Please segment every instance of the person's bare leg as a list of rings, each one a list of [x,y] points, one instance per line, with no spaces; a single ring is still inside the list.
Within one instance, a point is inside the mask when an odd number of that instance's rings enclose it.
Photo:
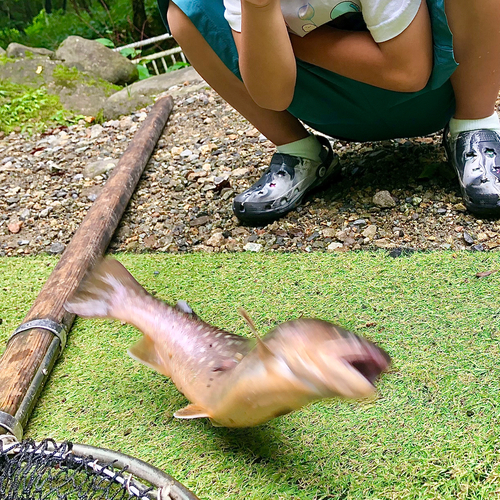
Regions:
[[[495,109],[495,104],[500,88],[500,2],[496,0],[446,0],[445,8],[450,28],[453,34],[453,45],[455,57],[459,65],[451,79],[456,99],[456,106],[455,119],[478,119],[490,116]]]
[[[258,181],[245,191],[236,196],[233,201],[233,211],[239,219],[259,226],[281,217],[300,203],[307,192],[319,185],[338,171],[338,156],[333,152],[330,142],[325,138],[309,134],[300,121],[286,111],[275,111],[263,108],[257,105],[250,96],[244,85],[224,64],[190,20],[171,0],[167,15],[172,34],[193,66],[221,97],[229,103],[264,135],[278,147],[278,152],[272,158],[270,166]]]
[[[308,133],[301,123],[287,111],[279,112],[261,108],[252,100],[244,85],[224,64],[216,54],[190,20],[174,3],[170,2],[167,15],[172,34],[195,69],[219,95],[242,115],[266,137],[277,146],[290,143],[308,137]]]

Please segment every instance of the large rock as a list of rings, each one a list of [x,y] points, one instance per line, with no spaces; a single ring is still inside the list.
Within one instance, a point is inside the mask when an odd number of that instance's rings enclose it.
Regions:
[[[0,80],[8,80],[14,83],[26,85],[37,88],[45,85],[49,93],[58,95],[62,104],[66,109],[89,116],[96,116],[102,109],[107,98],[119,88],[93,75],[69,68],[51,59],[39,57],[35,58],[17,59],[0,65]]]
[[[12,58],[24,58],[28,55],[41,56],[52,57],[53,51],[43,48],[34,48],[30,47],[17,43],[13,42],[8,45],[6,52],[7,57]]]
[[[5,56],[6,54],[6,50],[1,47],[0,48],[0,56]]]
[[[34,58],[17,59],[13,61],[8,61],[4,64],[0,64],[0,80],[9,80],[17,84],[38,87],[52,80],[53,71],[57,67],[58,63],[48,58],[36,57]]]
[[[180,85],[187,81],[192,82],[203,82],[202,77],[191,67],[178,70],[156,76],[137,82],[111,95],[107,100],[104,106],[103,112],[104,118],[108,120],[117,118],[122,115],[131,113],[152,103],[156,95],[160,94],[175,85]]]
[[[76,82],[73,87],[59,86],[50,83],[47,87],[49,92],[58,95],[61,103],[64,108],[87,116],[96,116],[101,112],[109,94],[106,88],[98,85],[88,85],[83,82]]]
[[[122,85],[131,83],[138,79],[138,71],[135,65],[126,58],[117,52],[115,52],[96,41],[88,40],[78,36],[70,36],[60,45],[55,54],[55,57],[60,60],[68,67],[75,67],[80,70],[91,73],[107,81],[118,85]]]

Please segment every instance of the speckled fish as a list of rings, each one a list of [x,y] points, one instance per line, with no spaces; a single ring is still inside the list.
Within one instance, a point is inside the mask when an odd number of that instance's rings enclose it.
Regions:
[[[68,311],[83,317],[98,317],[113,318],[133,325],[143,332],[143,337],[127,351],[131,357],[170,378],[192,404],[175,412],[174,416],[186,419],[208,417],[216,426],[243,427],[258,425],[278,416],[288,413],[316,400],[335,397],[354,399],[370,397],[375,394],[374,381],[389,366],[390,358],[382,349],[344,329],[325,321],[314,319],[300,319],[283,323],[275,328],[262,338],[246,338],[228,332],[201,321],[184,306],[184,311],[160,301],[149,294],[117,260],[105,259],[98,264],[65,306]]]

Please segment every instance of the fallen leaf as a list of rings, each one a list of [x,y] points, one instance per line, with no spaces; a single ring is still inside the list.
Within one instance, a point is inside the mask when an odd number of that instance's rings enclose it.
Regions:
[[[14,222],[7,225],[8,229],[11,233],[15,234],[19,233],[23,224],[22,221],[18,221],[20,222]]]
[[[496,270],[493,270],[482,272],[477,273],[476,276],[477,278],[481,278],[486,277],[499,271],[495,269]]]
[[[35,74],[39,74],[42,73],[43,70],[43,66],[37,66],[37,68],[35,72],[37,73]]]

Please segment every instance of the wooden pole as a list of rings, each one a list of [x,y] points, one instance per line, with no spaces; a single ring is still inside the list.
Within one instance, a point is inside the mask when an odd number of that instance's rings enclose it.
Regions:
[[[63,305],[99,257],[103,255],[131,197],[167,121],[173,106],[173,99],[168,96],[158,100],[111,174],[101,193],[88,212],[21,325],[10,339],[0,360],[0,434],[8,432],[21,441],[23,430],[41,390],[58,356],[64,347],[66,333],[73,323],[74,315],[64,310]]]

